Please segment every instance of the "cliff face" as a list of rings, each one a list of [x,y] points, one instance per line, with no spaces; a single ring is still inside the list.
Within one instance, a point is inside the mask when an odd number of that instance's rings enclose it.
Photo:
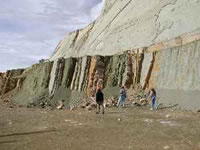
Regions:
[[[17,70],[8,71],[5,73],[0,73],[0,95],[6,94],[7,92],[11,91],[16,88],[18,88],[16,89],[20,88],[24,79],[23,76],[21,76],[24,71],[24,69],[19,69]]]
[[[200,12],[200,1],[196,0],[191,1],[185,0],[152,0],[154,1],[144,0],[139,1],[133,0],[124,0],[120,1],[114,0],[107,0],[101,15],[96,21],[85,28],[71,33],[62,40],[58,45],[54,53],[48,61],[34,65],[30,68],[24,70],[10,71],[0,75],[0,88],[1,94],[12,92],[12,99],[19,104],[28,105],[54,105],[62,99],[67,107],[73,107],[77,105],[86,97],[94,95],[96,86],[99,79],[103,80],[102,85],[104,89],[105,97],[117,96],[121,85],[125,85],[129,89],[133,89],[140,86],[144,89],[155,87],[158,94],[158,100],[163,103],[178,104],[183,108],[196,110],[200,108],[200,32],[200,17],[198,16]]]
[[[149,87],[156,87],[158,91],[159,101],[166,103],[179,104],[182,108],[191,109],[199,109],[200,105],[199,97],[200,95],[200,78],[199,80],[200,74],[200,41],[198,40],[187,44],[172,48],[168,48],[161,51],[146,53],[144,56],[143,67],[142,72],[141,83],[143,86],[146,80]],[[148,73],[150,69],[150,75]]]
[[[150,0],[152,1],[146,0],[119,0],[106,0],[104,8],[100,17],[94,22],[84,29],[73,32],[64,38],[60,43],[57,48],[55,52],[49,60],[54,60],[61,57],[67,58],[72,56],[73,57],[89,55],[104,55],[102,56],[113,55],[117,53],[128,50],[134,50],[138,48],[147,47],[151,46],[153,44],[173,39],[179,36],[188,36],[187,33],[196,34],[200,33],[200,19],[199,15],[200,9],[200,0]]]

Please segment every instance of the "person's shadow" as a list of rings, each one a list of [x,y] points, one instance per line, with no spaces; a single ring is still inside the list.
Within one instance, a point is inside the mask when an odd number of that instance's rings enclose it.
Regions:
[[[111,112],[106,112],[106,114],[122,114],[126,112],[113,111],[109,111]]]
[[[160,110],[166,109],[173,108],[178,106],[178,104],[176,104],[168,106],[163,106],[163,104],[158,104],[157,109]]]

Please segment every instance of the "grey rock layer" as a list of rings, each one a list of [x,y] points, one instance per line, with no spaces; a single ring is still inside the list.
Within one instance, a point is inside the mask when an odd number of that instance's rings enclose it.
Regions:
[[[120,85],[125,85],[130,91],[140,87],[144,90],[150,88],[156,88],[159,102],[170,104],[179,104],[180,108],[196,110],[200,109],[200,45],[200,0],[106,0],[105,5],[99,18],[85,28],[71,33],[60,41],[55,51],[49,60],[51,61],[42,62],[24,70],[17,70],[9,71],[4,74],[0,73],[0,94],[6,94],[12,91],[12,99],[19,104],[28,105],[48,105],[55,106],[58,101],[64,101],[65,106],[71,108],[77,106],[86,97],[94,96],[96,88],[101,80],[101,86],[104,90],[105,98],[118,97]]]

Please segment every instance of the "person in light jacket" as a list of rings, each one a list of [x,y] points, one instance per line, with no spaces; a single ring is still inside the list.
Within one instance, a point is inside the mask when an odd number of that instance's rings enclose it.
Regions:
[[[124,107],[125,107],[126,93],[125,87],[123,85],[120,90],[120,95],[118,101],[117,106]]]

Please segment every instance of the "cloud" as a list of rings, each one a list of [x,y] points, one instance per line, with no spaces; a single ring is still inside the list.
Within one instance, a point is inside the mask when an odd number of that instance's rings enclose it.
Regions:
[[[47,58],[51,55],[59,41],[69,32],[73,31],[77,29],[82,28],[88,24],[96,18],[100,13],[102,5],[102,0],[36,0],[19,0],[15,1],[11,0],[1,1],[0,18],[0,71],[4,71],[8,69],[25,67],[29,66],[43,58]]]
[[[92,8],[90,14],[91,12],[91,17],[94,21],[100,14],[104,3],[104,0],[100,2],[98,4]]]

